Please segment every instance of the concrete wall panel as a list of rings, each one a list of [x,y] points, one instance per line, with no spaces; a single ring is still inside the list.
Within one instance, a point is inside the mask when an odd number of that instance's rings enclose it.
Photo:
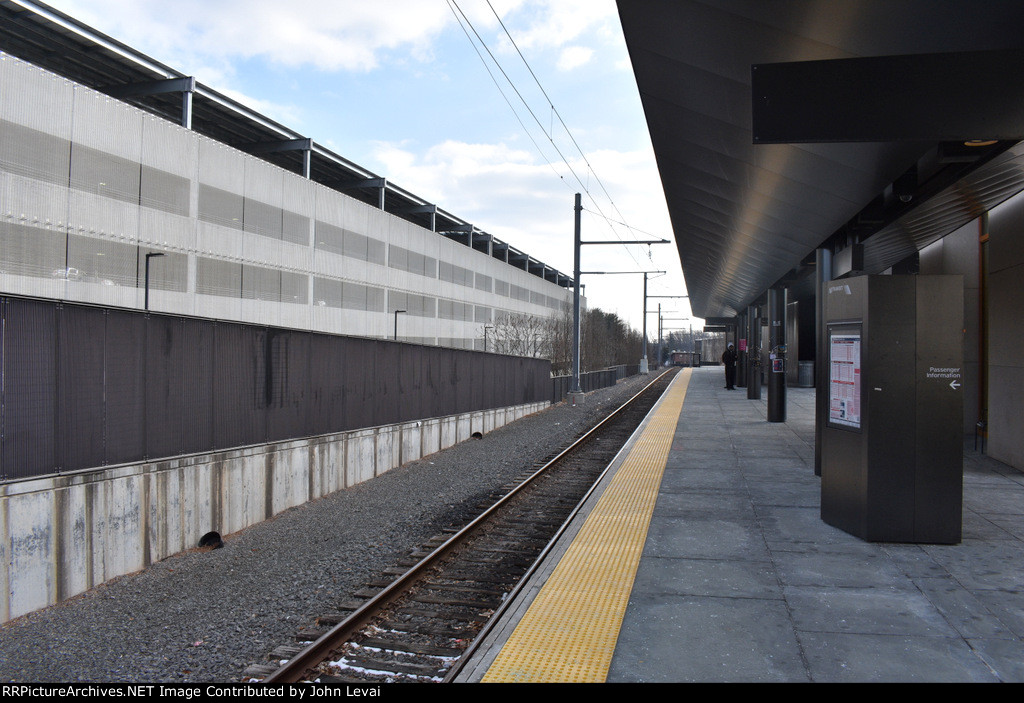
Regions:
[[[417,460],[423,455],[422,446],[423,440],[422,423],[418,421],[417,422],[405,423],[400,426],[400,448],[401,452],[399,464],[402,464]]]
[[[271,485],[268,480],[266,461],[266,455],[247,452],[234,452],[217,463],[218,486],[222,508],[221,518],[216,525],[210,523],[209,530],[217,529],[224,534],[234,533],[248,525],[268,517],[267,503],[268,489]]]
[[[145,496],[142,491],[145,482],[142,476],[130,469],[123,469],[124,473],[133,472],[105,484],[109,490],[107,500],[108,509],[103,547],[106,553],[104,560],[104,580],[109,579],[121,574],[132,573],[144,568],[147,564],[144,558],[142,536],[146,528]]]
[[[0,593],[11,594],[11,576],[10,572],[12,539],[8,525],[9,519],[9,508],[10,500],[0,499]],[[10,609],[10,597],[2,597],[0,601],[0,622],[5,622],[11,618]]]
[[[455,437],[456,443],[470,439],[472,432],[472,414],[466,414],[459,416],[456,425],[456,435]]]
[[[442,442],[455,434],[455,428],[485,427],[499,419],[537,412],[547,404],[536,403],[497,413],[470,413],[427,420],[403,435],[401,424],[214,453],[193,455],[160,462],[126,465],[95,471],[0,484],[0,583],[5,584],[0,610],[5,621],[70,597],[112,578],[131,573],[178,552],[195,547],[202,535],[214,529],[227,536],[280,512],[331,492],[310,489],[316,484],[334,489],[344,482],[352,485],[382,474],[398,465],[399,446],[415,455],[421,442]]]
[[[268,451],[268,462],[273,462],[275,481],[274,491],[275,497],[274,514],[301,505],[317,497],[309,492],[309,473],[315,469],[308,464],[308,450],[305,442],[290,442],[277,449]]]
[[[8,574],[9,590],[6,594],[9,599],[9,616],[14,618],[50,604],[56,601],[57,566],[54,550],[54,495],[51,491],[15,494],[8,499],[7,514],[10,542],[7,546],[10,569]]]
[[[351,486],[373,478],[375,474],[376,446],[376,430],[370,429],[353,432],[349,435],[346,459],[346,485]]]
[[[453,416],[441,419],[440,444],[441,449],[445,449],[458,443],[458,430],[459,418]]]
[[[442,442],[441,438],[442,432],[442,421],[438,419],[423,420],[421,429],[422,435],[422,455],[427,456],[441,450],[442,446]]]
[[[376,444],[376,460],[374,466],[374,475],[380,475],[393,468],[399,464],[400,449],[399,438],[400,434],[398,426],[385,426],[377,429]]]
[[[57,583],[57,598],[60,600],[85,591],[92,585],[89,578],[88,514],[86,492],[82,485],[54,490],[57,530],[55,536],[60,555],[57,561],[66,567],[60,571]]]

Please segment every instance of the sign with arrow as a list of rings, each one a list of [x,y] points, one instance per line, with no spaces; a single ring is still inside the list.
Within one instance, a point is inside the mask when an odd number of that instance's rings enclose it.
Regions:
[[[961,367],[943,367],[929,366],[928,370],[925,374],[925,379],[935,379],[944,380],[949,379],[949,386],[954,390],[958,390],[962,385],[961,381],[962,371]]]

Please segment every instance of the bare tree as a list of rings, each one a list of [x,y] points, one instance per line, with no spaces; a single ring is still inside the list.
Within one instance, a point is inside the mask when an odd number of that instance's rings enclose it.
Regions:
[[[489,349],[498,353],[522,356],[550,358],[552,327],[551,319],[524,313],[500,312],[496,316],[489,338],[493,341]]]
[[[567,375],[571,373],[573,348],[572,340],[573,334],[573,312],[571,303],[564,302],[559,312],[550,318],[551,332],[551,350],[552,374],[557,375]]]
[[[497,313],[492,327],[487,330],[489,351],[506,354],[546,358],[552,360],[552,374],[563,375],[571,373],[573,323],[571,306],[565,304],[559,312],[549,317],[537,316],[524,313],[503,312]],[[632,329],[614,313],[606,313],[597,308],[582,312],[581,318],[581,371],[604,369],[610,366],[637,364],[642,353],[642,335]]]

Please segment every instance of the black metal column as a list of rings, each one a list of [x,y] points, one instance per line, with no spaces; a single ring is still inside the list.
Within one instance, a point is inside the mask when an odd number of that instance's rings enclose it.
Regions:
[[[773,288],[768,290],[769,350],[770,348],[768,375],[767,421],[772,422],[786,422],[786,416],[786,299],[786,289]]]
[[[737,340],[736,344],[738,357],[737,363],[736,386],[741,388],[745,388],[747,384],[747,352],[746,345],[749,344],[749,332],[748,315],[744,313],[737,316]],[[744,343],[740,344],[740,338],[742,338]]]
[[[573,303],[572,376],[569,392],[574,395],[581,394],[580,381],[581,317],[580,309],[581,285],[581,213],[582,209],[581,194],[577,192],[574,203],[574,290]]]
[[[814,474],[821,477],[822,457],[822,434],[828,411],[828,370],[826,362],[827,356],[827,342],[824,321],[824,299],[825,287],[832,276],[832,254],[830,249],[817,249],[816,254],[815,293],[815,415],[815,455]]]
[[[760,342],[760,312],[757,306],[750,306],[747,310],[746,320],[748,345],[747,358],[747,376],[748,380],[747,389],[747,399],[759,400],[761,396]]]

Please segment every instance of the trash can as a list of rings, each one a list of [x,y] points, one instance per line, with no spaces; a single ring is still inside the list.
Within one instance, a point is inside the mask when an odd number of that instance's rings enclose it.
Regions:
[[[815,383],[814,374],[814,361],[799,361],[798,376],[798,387],[805,388],[809,388],[814,387]]]

